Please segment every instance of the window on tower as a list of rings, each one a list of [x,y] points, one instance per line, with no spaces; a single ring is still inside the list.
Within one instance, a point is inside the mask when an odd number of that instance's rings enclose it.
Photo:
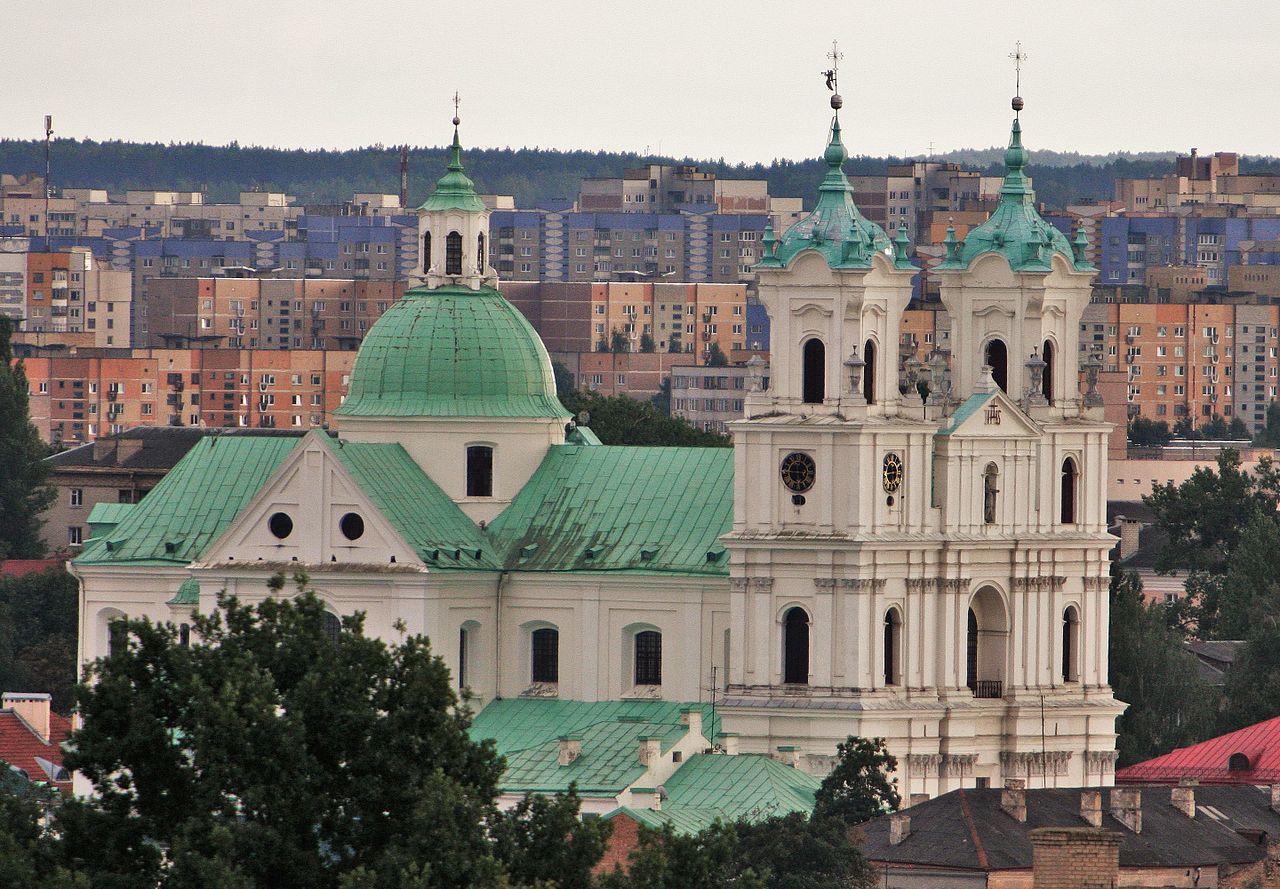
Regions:
[[[1060,518],[1062,524],[1072,524],[1076,523],[1078,475],[1077,465],[1073,457],[1068,457],[1063,461],[1061,476],[1061,509]]]
[[[445,275],[462,275],[462,235],[456,231],[452,231],[446,236]]]
[[[1042,359],[1044,363],[1042,382],[1042,393],[1047,401],[1052,404],[1054,400],[1054,391],[1053,386],[1055,366],[1055,350],[1053,344],[1050,340],[1045,340],[1042,349]]]
[[[478,236],[477,241],[477,272],[483,274],[485,265],[485,235],[482,231]]]
[[[466,487],[467,497],[491,497],[493,493],[493,448],[486,445],[475,445],[467,447],[467,466]]]
[[[900,665],[901,631],[902,623],[900,613],[897,608],[891,608],[886,614],[884,619],[883,660],[883,668],[884,682],[886,686],[900,684]]]
[[[803,347],[802,392],[803,402],[807,404],[821,404],[825,397],[825,347],[821,340],[813,338],[805,342]]]
[[[637,633],[634,642],[634,682],[636,686],[645,685],[662,685],[662,636],[660,632],[648,630]]]
[[[1006,344],[1000,338],[993,338],[987,343],[984,354],[984,363],[992,368],[992,378],[1002,391],[1008,392],[1008,356]]]
[[[864,346],[864,359],[865,363],[862,383],[863,389],[863,396],[867,404],[874,404],[876,391],[876,371],[877,349],[874,340],[867,339]]]
[[[423,237],[423,251],[422,266],[425,272],[431,268],[432,260],[432,251],[431,234],[428,230]]]
[[[783,622],[783,682],[789,684],[807,684],[809,675],[809,619],[805,611],[799,607],[793,607],[786,612]]]
[[[558,630],[554,628],[540,628],[531,633],[531,681],[537,683],[558,683]]]
[[[1062,636],[1062,678],[1064,682],[1075,682],[1079,680],[1077,658],[1077,651],[1079,643],[1079,617],[1075,605],[1067,607],[1063,615]]]

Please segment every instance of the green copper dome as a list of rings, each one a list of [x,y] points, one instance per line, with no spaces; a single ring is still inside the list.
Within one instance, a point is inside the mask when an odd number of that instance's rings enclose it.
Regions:
[[[1029,155],[1022,144],[1020,121],[1015,117],[1008,147],[1004,155],[1006,171],[997,208],[988,219],[971,230],[963,242],[955,242],[953,230],[948,229],[947,256],[939,268],[967,268],[978,256],[993,252],[1003,255],[1015,271],[1051,271],[1050,261],[1054,252],[1063,255],[1078,271],[1093,271],[1087,260],[1083,243],[1072,244],[1064,234],[1041,217],[1035,207],[1035,195],[1024,169]]]
[[[829,141],[822,157],[828,168],[820,187],[817,204],[810,214],[790,227],[780,239],[774,240],[771,227],[766,234],[764,258],[758,264],[758,268],[779,268],[788,265],[794,257],[807,250],[815,250],[821,253],[832,268],[870,268],[872,254],[885,251],[898,267],[911,267],[909,259],[895,257],[890,240],[882,228],[863,217],[853,199],[853,189],[842,168],[848,156],[842,140],[838,114],[832,121]]]
[[[455,209],[470,212],[484,212],[486,208],[476,192],[472,181],[465,174],[461,159],[461,145],[455,117],[455,130],[447,172],[437,183],[433,192],[418,209],[422,211],[435,211]]]
[[[540,338],[524,316],[497,291],[485,286],[477,290],[451,285],[433,289],[417,288],[409,291],[383,314],[366,336],[357,355],[346,400],[336,413],[341,416],[384,417],[513,417],[568,418],[569,414],[558,401],[551,361]]]

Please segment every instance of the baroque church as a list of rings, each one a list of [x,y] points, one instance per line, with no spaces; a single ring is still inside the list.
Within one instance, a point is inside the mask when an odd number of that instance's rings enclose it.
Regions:
[[[81,662],[109,652],[112,618],[144,616],[184,627],[224,589],[249,602],[264,598],[271,574],[304,567],[332,617],[364,611],[366,631],[392,641],[405,632],[426,634],[478,711],[499,700],[711,702],[718,717],[716,745],[782,757],[819,776],[831,767],[836,744],[849,735],[883,737],[898,760],[902,795],[1030,779],[1029,787],[1113,783],[1118,703],[1107,684],[1109,549],[1104,519],[1107,432],[1096,393],[1080,393],[1076,329],[1091,292],[1083,231],[1071,241],[1037,214],[1018,119],[1014,120],[997,211],[961,241],[948,232],[945,259],[936,270],[953,327],[950,355],[900,367],[897,343],[914,273],[904,231],[893,237],[859,214],[846,173],[837,99],[814,211],[780,235],[767,230],[757,286],[772,323],[770,385],[754,384],[730,449],[605,446],[559,404],[549,355],[530,323],[499,293],[487,246],[488,212],[464,171],[456,118],[449,169],[419,211],[420,260],[413,287],[368,331],[332,432],[210,435],[201,441],[142,502],[104,516],[72,567],[81,584]]]

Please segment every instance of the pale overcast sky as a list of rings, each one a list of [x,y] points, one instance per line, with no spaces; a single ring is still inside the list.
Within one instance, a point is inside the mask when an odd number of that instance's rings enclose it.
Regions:
[[[438,145],[448,141],[454,88],[462,93],[463,140],[467,146],[621,149],[749,161],[820,154],[829,108],[820,73],[832,38],[841,41],[846,143],[853,154],[913,154],[1002,143],[1007,135],[1014,41],[1020,39],[1029,58],[1022,75],[1027,146],[1094,153],[1115,150],[1224,150],[1279,155],[1280,1],[1151,2],[1147,0],[842,2],[727,0],[723,2],[571,2],[315,0],[114,0],[4,0],[0,18],[16,30],[4,46],[4,86],[0,91],[0,137],[40,138],[44,113],[52,113],[60,136],[308,147],[351,147],[376,143]]]

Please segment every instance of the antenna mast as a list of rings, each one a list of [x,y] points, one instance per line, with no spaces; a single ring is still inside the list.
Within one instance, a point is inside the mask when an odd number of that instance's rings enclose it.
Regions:
[[[50,196],[52,188],[51,179],[51,137],[53,133],[52,115],[45,115],[45,160],[44,183],[44,233],[46,240],[46,249],[48,249]]]
[[[401,146],[400,155],[399,173],[400,177],[400,191],[399,195],[400,207],[402,211],[406,210],[408,206],[408,168],[409,146],[406,144]]]

